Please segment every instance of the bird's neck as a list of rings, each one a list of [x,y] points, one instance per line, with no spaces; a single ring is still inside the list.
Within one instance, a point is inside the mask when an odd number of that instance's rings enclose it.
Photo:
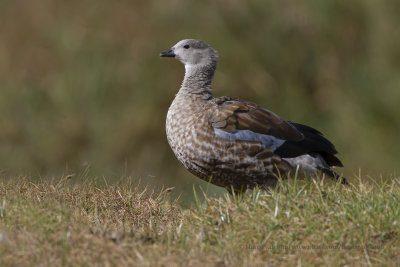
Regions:
[[[209,63],[211,64],[199,65],[185,65],[185,74],[184,79],[182,83],[181,88],[178,94],[189,94],[202,95],[202,98],[207,99],[208,97],[212,99],[212,90],[211,85],[215,70],[216,70],[216,63]]]

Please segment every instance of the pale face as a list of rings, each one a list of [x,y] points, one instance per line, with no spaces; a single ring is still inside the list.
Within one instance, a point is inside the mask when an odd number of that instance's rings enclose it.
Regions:
[[[161,57],[174,57],[180,61],[186,66],[203,65],[211,64],[217,60],[218,56],[217,52],[207,44],[201,40],[189,39],[184,40],[180,41],[171,48],[171,49],[160,54]]]

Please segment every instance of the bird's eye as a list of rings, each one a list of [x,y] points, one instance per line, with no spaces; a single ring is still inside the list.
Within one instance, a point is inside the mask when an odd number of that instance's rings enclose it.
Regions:
[[[184,48],[187,49],[191,46],[188,45],[185,45]]]

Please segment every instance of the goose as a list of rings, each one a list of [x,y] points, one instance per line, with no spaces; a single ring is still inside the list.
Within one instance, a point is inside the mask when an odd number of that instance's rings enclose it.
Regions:
[[[160,53],[160,57],[173,57],[185,65],[185,75],[180,88],[169,108],[166,119],[166,133],[168,142],[177,159],[183,164],[185,168],[196,176],[206,181],[231,191],[241,192],[258,186],[267,189],[276,186],[278,180],[293,177],[299,177],[316,179],[324,174],[335,179],[343,184],[347,184],[347,180],[334,172],[331,167],[343,167],[341,161],[336,157],[337,151],[333,144],[314,128],[285,120],[269,110],[260,107],[253,102],[240,100],[225,96],[214,98],[212,92],[212,80],[217,67],[218,57],[218,52],[202,40],[186,39],[180,41],[167,51]]]

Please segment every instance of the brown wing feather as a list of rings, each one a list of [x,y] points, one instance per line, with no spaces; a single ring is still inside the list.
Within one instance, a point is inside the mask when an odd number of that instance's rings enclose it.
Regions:
[[[284,140],[295,141],[300,141],[304,139],[304,135],[289,123],[270,111],[260,108],[254,103],[246,101],[233,100],[228,97],[215,98],[216,110],[213,110],[210,120],[214,128],[217,128],[231,133],[237,130],[249,130],[257,133],[270,135]]]

